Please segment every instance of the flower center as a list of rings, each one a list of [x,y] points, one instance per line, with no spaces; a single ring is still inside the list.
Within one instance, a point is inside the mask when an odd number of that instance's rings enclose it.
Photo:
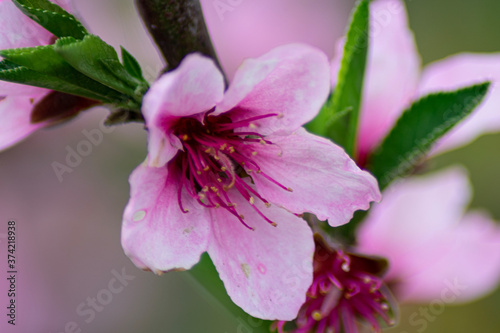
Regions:
[[[227,116],[210,116],[211,111],[206,113],[203,123],[193,118],[180,118],[175,127],[174,134],[181,140],[184,150],[179,153],[176,159],[176,164],[181,171],[183,176],[178,192],[178,201],[181,211],[188,212],[183,206],[181,197],[182,189],[186,189],[187,193],[201,205],[208,208],[224,208],[249,229],[254,230],[244,220],[244,216],[238,212],[237,204],[233,202],[228,194],[228,190],[235,189],[260,216],[273,226],[278,225],[269,219],[255,204],[258,199],[268,207],[270,203],[257,192],[249,183],[251,173],[265,178],[285,190],[291,191],[291,189],[284,186],[262,171],[254,157],[258,154],[255,142],[264,146],[273,144],[259,133],[250,131],[242,132],[234,132],[239,128],[254,128],[253,122],[261,119],[279,116],[275,114],[269,114],[234,122]]]
[[[389,326],[393,325],[392,312],[389,301],[390,295],[381,278],[370,272],[370,259],[350,255],[340,250],[326,253],[322,253],[317,250],[315,258],[315,268],[314,281],[308,291],[306,303],[302,307],[296,320],[297,329],[292,331],[296,333],[323,332],[339,332],[354,333],[358,332],[357,320],[361,319],[369,324],[375,332],[382,332],[380,318]],[[285,322],[276,322],[275,326],[280,333],[285,332]]]

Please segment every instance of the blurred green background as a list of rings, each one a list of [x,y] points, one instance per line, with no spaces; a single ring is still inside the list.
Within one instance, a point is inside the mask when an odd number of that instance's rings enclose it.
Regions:
[[[122,211],[128,199],[128,175],[146,156],[146,136],[140,125],[124,127],[106,135],[104,140],[62,183],[58,182],[51,167],[52,161],[64,159],[67,145],[74,147],[82,138],[81,130],[96,128],[106,114],[102,111],[80,117],[69,125],[38,133],[22,143],[0,155],[0,202],[2,217],[17,217],[23,225],[22,233],[23,261],[36,263],[25,268],[26,284],[21,285],[26,301],[20,311],[20,321],[28,325],[11,332],[64,332],[65,323],[75,320],[83,332],[96,333],[116,331],[124,333],[148,332],[187,333],[250,333],[257,324],[245,317],[235,318],[191,280],[187,273],[172,273],[159,277],[137,270],[123,253],[119,238]],[[406,2],[412,27],[424,65],[457,52],[500,52],[500,2],[492,0],[467,1],[463,0],[415,0]],[[115,46],[123,45],[141,60],[148,79],[153,80],[162,67],[159,58],[141,26],[133,7],[133,0],[84,0],[76,2],[82,16],[93,31]],[[431,161],[430,168],[435,169],[459,163],[469,170],[475,194],[472,206],[486,209],[500,221],[500,135],[486,135],[467,147],[440,156]],[[401,325],[387,332],[401,333],[474,332],[496,333],[500,331],[500,290],[491,295],[468,305],[450,306],[423,326],[410,326],[408,319],[424,305],[402,307]],[[120,270],[124,266],[136,279],[87,325],[74,311],[79,303],[106,287],[112,269]],[[321,6],[323,15],[330,13],[334,18],[331,44],[323,46],[330,55],[347,19],[353,0],[300,0],[300,7]],[[302,30],[312,29],[297,16],[292,18]],[[229,19],[218,27],[225,31],[233,28]],[[284,10],[274,15],[300,15],[300,11],[289,12]],[[242,47],[228,39],[226,49]],[[252,5],[251,0],[243,0],[241,11]],[[260,25],[257,14],[254,26]]]

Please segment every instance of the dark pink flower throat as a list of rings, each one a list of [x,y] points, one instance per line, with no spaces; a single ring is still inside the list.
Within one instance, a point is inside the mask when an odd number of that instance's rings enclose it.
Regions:
[[[276,114],[268,114],[234,122],[226,115],[211,116],[212,111],[206,113],[202,123],[194,118],[182,118],[174,125],[174,134],[181,140],[184,150],[178,153],[175,162],[176,167],[180,169],[182,176],[181,185],[178,191],[178,201],[181,211],[187,212],[183,206],[181,197],[182,189],[186,189],[187,193],[201,205],[208,208],[224,208],[238,219],[247,228],[254,229],[244,221],[244,216],[238,213],[237,204],[233,202],[228,194],[228,190],[236,190],[261,217],[275,227],[275,222],[268,219],[265,215],[255,204],[258,199],[268,207],[270,203],[256,191],[249,181],[256,176],[263,177],[284,190],[288,191],[292,190],[273,179],[262,170],[254,158],[258,153],[255,143],[265,146],[273,144],[259,133],[253,131],[235,132],[235,129],[248,128],[255,128],[254,122],[262,119],[279,116]]]
[[[355,255],[347,253],[342,250],[332,250],[321,240],[316,239],[316,251],[314,259],[314,280],[308,291],[306,303],[302,307],[295,322],[297,328],[290,332],[297,333],[331,333],[335,332],[358,333],[358,322],[363,322],[369,324],[374,332],[382,332],[381,322],[385,322],[389,327],[395,324],[393,317],[392,297],[380,276],[385,269],[381,268],[380,260]],[[281,333],[285,332],[285,322],[277,322],[273,325]]]

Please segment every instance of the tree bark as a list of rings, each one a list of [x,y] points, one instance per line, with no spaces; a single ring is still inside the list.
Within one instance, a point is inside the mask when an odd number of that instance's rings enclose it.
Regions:
[[[208,32],[203,15],[201,5],[199,0],[135,0],[136,4],[144,22],[154,39],[167,63],[167,70],[175,69],[186,55],[190,53],[197,52],[201,53],[213,59],[222,72],[222,69],[218,60]]]

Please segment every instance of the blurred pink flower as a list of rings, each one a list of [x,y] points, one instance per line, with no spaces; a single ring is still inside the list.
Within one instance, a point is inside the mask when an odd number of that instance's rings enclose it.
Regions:
[[[139,166],[130,177],[131,198],[125,210],[122,232],[122,243],[126,253],[138,267],[157,272],[190,269],[205,250],[209,253],[233,301],[251,315],[261,318],[292,320],[305,299],[305,293],[312,281],[312,256],[314,249],[312,234],[306,223],[296,215],[312,211],[335,226],[348,222],[355,210],[368,208],[370,201],[378,200],[380,196],[375,178],[359,169],[343,150],[327,140],[307,133],[301,126],[315,116],[326,99],[329,89],[328,58],[316,49],[303,45],[294,44],[277,48],[257,59],[249,59],[243,63],[225,95],[223,77],[211,60],[196,54],[188,56],[177,69],[161,77],[145,96],[143,111],[149,133],[149,153],[147,162]],[[287,280],[288,274],[296,271],[299,279]]]
[[[2,81],[0,81],[0,151],[13,145],[25,138],[34,131],[42,127],[47,124],[42,123],[32,124],[30,118],[33,106],[47,95],[50,91],[45,89]],[[0,49],[6,49],[28,47],[33,47],[41,45],[47,45],[51,43],[54,37],[51,33],[46,30],[25,15],[9,0],[0,0]],[[70,6],[67,0],[53,1],[66,9]]]
[[[447,90],[452,90],[489,80],[493,82],[489,93],[473,114],[438,142],[434,153],[464,145],[485,132],[499,131],[500,127],[500,114],[497,110],[500,103],[500,93],[496,86],[500,78],[500,54],[461,54],[437,62],[420,71],[420,60],[412,33],[409,29],[404,4],[401,0],[379,0],[371,2],[371,31],[369,51],[360,123],[358,145],[359,162],[363,165],[367,156],[381,141],[392,127],[401,114],[414,100],[429,93]],[[338,51],[332,65],[332,81],[336,82],[341,55]]]
[[[401,301],[423,302],[446,298],[452,302],[462,302],[471,300],[487,293],[496,287],[500,278],[500,227],[483,213],[477,212],[463,213],[472,195],[465,172],[458,167],[427,176],[412,177],[392,185],[385,191],[382,203],[375,205],[358,231],[359,251],[370,254],[383,256],[389,259],[390,267],[386,280],[394,285],[396,294]]]
[[[330,58],[334,54],[334,42],[344,33],[350,7],[346,1],[334,0],[316,0],[312,3],[301,0],[201,0],[205,17],[210,34],[220,60],[230,82],[235,72],[244,59],[257,57],[280,45],[295,43],[305,43],[318,48],[325,52]]]
[[[307,301],[302,307],[295,322],[297,328],[289,332],[297,333],[326,332],[358,333],[358,322],[367,323],[375,332],[381,332],[381,321],[389,325],[394,325],[393,299],[389,290],[384,284],[383,279],[388,263],[383,259],[358,256],[333,247],[316,234],[315,238],[316,248],[314,260],[314,280],[307,294]],[[274,328],[281,333],[286,332],[285,328],[286,322],[274,322]]]

